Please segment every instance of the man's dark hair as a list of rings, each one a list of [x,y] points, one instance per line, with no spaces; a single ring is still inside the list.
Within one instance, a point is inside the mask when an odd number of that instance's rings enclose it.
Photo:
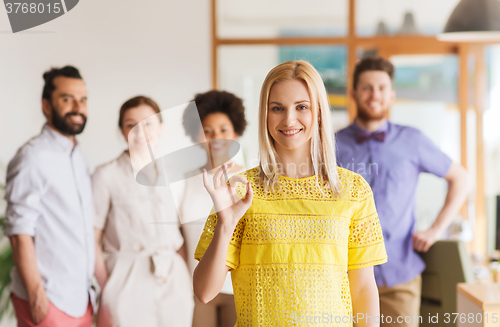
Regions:
[[[65,77],[78,79],[82,79],[78,69],[72,66],[67,66],[60,68],[52,68],[48,71],[43,74],[43,76],[45,83],[43,89],[42,95],[42,99],[46,99],[51,102],[51,96],[55,88],[53,81],[56,77],[62,76]]]
[[[241,136],[244,132],[247,124],[245,117],[243,102],[240,98],[229,92],[213,90],[203,93],[197,94],[193,100],[196,104],[196,105],[201,123],[207,115],[214,113],[223,113],[228,116],[233,126],[235,133]],[[183,125],[187,135],[196,143],[196,138],[199,132],[199,121],[194,117],[190,117],[194,114],[192,110],[185,110],[183,117]]]
[[[394,72],[395,70],[393,64],[387,60],[381,57],[369,57],[363,59],[357,63],[354,73],[353,78],[353,89],[356,90],[361,74],[367,71],[382,71],[388,74],[392,81],[394,77]]]

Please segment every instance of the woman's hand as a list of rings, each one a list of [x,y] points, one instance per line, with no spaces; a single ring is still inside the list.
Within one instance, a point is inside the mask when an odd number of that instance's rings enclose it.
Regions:
[[[94,274],[97,280],[99,285],[102,293],[108,278],[108,274],[105,263],[103,255],[101,240],[103,232],[103,230],[98,228],[94,228],[95,242],[95,269]]]
[[[240,176],[233,176],[228,186],[224,177],[227,170],[234,165],[230,164],[221,167],[214,175],[214,186],[209,183],[206,170],[203,171],[203,179],[204,185],[213,200],[218,219],[213,237],[208,247],[196,268],[193,277],[193,282],[194,292],[197,298],[203,303],[208,303],[220,292],[226,278],[229,267],[226,264],[226,259],[231,238],[238,223],[252,203],[253,193],[250,183]],[[241,200],[236,193],[236,186],[238,182],[246,184],[247,188],[245,198]]]
[[[209,183],[207,173],[205,169],[203,171],[203,179],[204,185],[211,197],[214,204],[215,210],[218,216],[218,223],[232,231],[234,230],[238,222],[249,208],[252,202],[253,196],[253,191],[251,187],[250,182],[246,181],[243,177],[236,175],[232,177],[229,186],[225,179],[226,171],[232,167],[234,163],[221,166],[213,176],[214,186]],[[244,199],[239,198],[236,192],[236,187],[239,182],[247,185],[246,194]]]

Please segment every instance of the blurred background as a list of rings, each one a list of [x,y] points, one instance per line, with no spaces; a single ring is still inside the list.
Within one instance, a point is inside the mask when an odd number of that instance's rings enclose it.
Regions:
[[[19,147],[42,130],[44,119],[41,109],[42,73],[53,66],[73,65],[80,69],[89,93],[89,114],[87,126],[79,140],[92,172],[97,165],[115,158],[127,146],[117,127],[119,106],[128,98],[140,94],[153,97],[163,110],[191,101],[195,94],[214,88],[230,91],[244,99],[249,124],[241,142],[246,167],[258,165],[257,118],[260,87],[268,71],[282,61],[302,59],[310,61],[321,74],[327,88],[335,131],[347,126],[356,115],[356,109],[347,95],[351,88],[351,77],[356,60],[366,56],[384,56],[396,65],[395,85],[397,100],[390,113],[392,122],[418,127],[449,156],[468,170],[471,183],[468,202],[461,210],[462,227],[471,234],[463,236],[470,253],[482,258],[492,257],[500,246],[499,218],[500,172],[500,46],[499,40],[457,39],[452,42],[439,41],[459,0],[311,0],[307,2],[292,0],[205,0],[175,1],[85,0],[69,13],[55,20],[23,32],[12,34],[5,10],[0,11],[0,184],[4,183],[6,166]],[[425,174],[420,177],[417,199],[418,229],[425,229],[435,220],[445,198],[447,186],[444,180]],[[181,126],[172,124],[170,133],[186,138]],[[5,203],[1,202],[0,213],[5,212]]]

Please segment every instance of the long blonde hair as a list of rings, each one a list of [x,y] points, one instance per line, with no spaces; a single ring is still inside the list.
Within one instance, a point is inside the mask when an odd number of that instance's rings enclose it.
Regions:
[[[320,119],[313,119],[313,133],[311,141],[311,156],[316,182],[320,187],[318,176],[321,178],[322,184],[327,184],[334,195],[339,195],[340,191],[335,152],[334,134],[331,127],[329,107],[326,90],[320,75],[311,64],[302,60],[285,62],[272,69],[266,77],[261,89],[259,111],[259,135],[260,177],[266,189],[273,189],[278,183],[278,167],[281,162],[275,148],[273,139],[268,130],[267,119],[269,108],[268,104],[271,87],[278,82],[295,79],[306,83],[311,100],[312,116]]]

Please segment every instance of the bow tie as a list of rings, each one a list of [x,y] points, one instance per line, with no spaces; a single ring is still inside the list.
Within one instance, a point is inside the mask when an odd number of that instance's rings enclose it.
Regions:
[[[386,133],[383,131],[379,132],[376,132],[371,134],[367,134],[362,132],[358,132],[357,135],[356,141],[359,145],[360,144],[364,143],[371,139],[373,139],[380,142],[384,142],[385,141]]]

